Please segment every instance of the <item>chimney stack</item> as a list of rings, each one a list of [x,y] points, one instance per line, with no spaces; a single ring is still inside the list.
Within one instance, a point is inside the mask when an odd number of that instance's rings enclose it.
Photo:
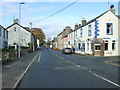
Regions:
[[[110,11],[114,14],[115,14],[115,10],[114,5],[111,5],[110,7]]]
[[[82,25],[85,25],[86,23],[86,21],[84,17],[82,20]]]
[[[14,23],[19,23],[19,20],[18,19],[14,19],[13,22]]]
[[[78,28],[79,25],[76,23],[75,25],[75,29]]]

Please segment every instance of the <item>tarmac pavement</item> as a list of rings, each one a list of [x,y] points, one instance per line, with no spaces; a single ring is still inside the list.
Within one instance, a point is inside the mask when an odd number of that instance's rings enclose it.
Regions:
[[[13,88],[18,80],[19,80],[21,76],[28,66],[33,59],[37,54],[39,51],[35,51],[35,52],[30,53],[22,57],[14,59],[15,60],[10,63],[2,66],[2,88]]]

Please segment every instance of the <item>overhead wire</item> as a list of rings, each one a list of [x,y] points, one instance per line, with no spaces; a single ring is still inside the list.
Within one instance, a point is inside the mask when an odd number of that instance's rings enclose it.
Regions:
[[[49,18],[55,15],[69,7],[78,2],[80,0],[76,0],[76,1],[70,4],[56,12],[46,17],[41,19],[38,21],[35,22],[40,22]]]

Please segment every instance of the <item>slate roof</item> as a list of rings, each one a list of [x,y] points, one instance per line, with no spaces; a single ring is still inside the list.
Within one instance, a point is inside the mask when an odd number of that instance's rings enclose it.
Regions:
[[[15,25],[16,24],[18,25],[29,32],[30,32],[30,28],[29,30],[28,27],[24,27],[17,23],[16,23],[15,23],[11,25],[6,28],[7,29]]]
[[[105,12],[100,15],[89,21],[85,24],[81,26],[80,26],[73,31],[76,31],[78,29],[83,27],[89,24],[97,19],[109,11],[109,10]]]
[[[17,23],[14,23],[13,24],[7,27],[6,29],[7,29],[15,25],[16,24],[18,25],[27,31],[31,33],[29,27],[24,27]],[[32,35],[34,36],[33,32]]]
[[[120,15],[115,15],[119,18],[117,19],[120,19]]]

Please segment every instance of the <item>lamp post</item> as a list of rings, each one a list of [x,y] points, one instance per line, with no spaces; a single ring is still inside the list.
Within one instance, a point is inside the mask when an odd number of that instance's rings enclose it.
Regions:
[[[33,51],[35,51],[35,47],[34,44],[35,36],[33,39],[32,34],[32,22],[30,22],[30,26],[31,38],[31,44],[32,46],[31,47]]]
[[[21,5],[26,3],[22,2],[20,3],[19,4],[19,23],[20,25],[21,17]],[[18,57],[20,57],[21,56],[20,51],[21,51],[20,48],[20,26],[19,28],[19,44],[18,53]]]

